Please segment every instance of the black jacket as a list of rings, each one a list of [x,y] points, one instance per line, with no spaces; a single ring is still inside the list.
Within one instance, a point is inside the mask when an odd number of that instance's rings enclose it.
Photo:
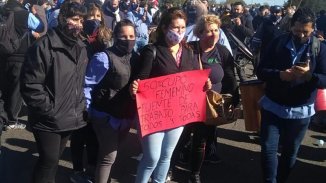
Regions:
[[[14,30],[19,38],[23,37],[21,41],[21,44],[18,50],[7,59],[9,61],[21,62],[25,59],[23,57],[31,43],[34,39],[31,34],[28,28],[28,18],[29,14],[28,10],[23,7],[23,5],[16,0],[8,0],[7,4],[2,8],[7,11],[13,11],[14,13],[14,24],[15,30]]]
[[[254,32],[253,26],[252,23],[253,18],[252,17],[250,14],[244,14],[240,17],[241,21],[241,25],[239,26],[234,25],[232,26],[232,30],[236,37],[243,42],[244,42],[246,37],[250,37],[253,36]]]
[[[291,34],[283,34],[273,40],[266,50],[266,52],[263,57],[259,65],[257,74],[258,78],[266,83],[265,91],[265,95],[270,99],[275,102],[281,105],[295,107],[301,106],[314,103],[316,96],[317,88],[326,88],[326,45],[320,43],[320,51],[316,58],[312,57],[309,65],[312,76],[311,80],[306,82],[300,81],[287,82],[280,79],[280,71],[285,71],[283,70],[290,69],[293,65],[290,50],[286,46],[291,39]],[[310,50],[308,46],[304,51],[301,58],[300,57],[300,62],[304,62],[306,58],[306,52]]]
[[[108,5],[109,1],[106,2],[108,3],[103,4],[102,9],[104,17],[104,24],[113,31],[117,23],[114,13],[110,10],[108,9]],[[126,18],[124,13],[121,11],[119,11],[120,19],[122,20]]]
[[[57,132],[77,129],[87,125],[83,118],[83,112],[85,108],[85,99],[83,91],[84,79],[86,68],[88,61],[86,47],[82,41],[78,40],[72,43],[68,40],[64,38],[64,34],[57,29],[47,31],[48,33],[31,46],[26,56],[21,75],[21,93],[28,107],[28,119],[32,124],[33,128],[40,130]]]
[[[179,72],[187,71],[196,69],[193,62],[194,58],[193,51],[187,47],[183,46],[182,50],[183,49],[181,57],[180,67],[178,67],[174,58],[165,43],[161,42],[158,42],[154,44],[156,47],[156,58],[154,58],[153,51],[150,45],[145,46],[141,51],[137,71],[139,71],[135,75],[135,79],[146,79],[161,76],[178,73]]]

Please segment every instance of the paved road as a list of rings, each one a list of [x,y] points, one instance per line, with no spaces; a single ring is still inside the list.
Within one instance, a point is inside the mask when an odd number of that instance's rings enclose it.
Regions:
[[[260,150],[259,141],[259,137],[254,133],[248,132],[244,130],[244,124],[243,120],[238,120],[237,123],[221,126],[218,130],[219,138],[217,139],[219,146],[219,154],[222,159],[221,163],[213,165],[205,164],[202,170],[202,175],[203,183],[257,183],[261,182],[260,160],[259,154]],[[38,155],[35,146],[33,135],[27,130],[13,130],[4,132],[2,140],[2,154],[0,158],[0,183],[29,183],[31,178],[31,173]],[[319,147],[314,144],[317,139],[322,139],[326,141],[326,134],[309,130],[306,135],[298,157],[298,162],[289,180],[289,183],[326,183],[326,145],[323,147]],[[138,161],[134,157],[140,153],[140,147],[134,130],[132,130],[126,140],[122,142],[120,149],[120,153],[112,172],[112,182],[126,183],[130,183],[134,182],[135,174]],[[69,183],[69,175],[72,171],[72,166],[70,156],[69,143],[60,161],[57,176],[57,183]],[[188,176],[188,172],[181,169],[177,169],[175,182],[183,183]]]

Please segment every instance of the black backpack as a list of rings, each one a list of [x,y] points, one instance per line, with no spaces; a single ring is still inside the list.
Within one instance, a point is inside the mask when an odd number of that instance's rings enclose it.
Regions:
[[[0,55],[9,55],[14,53],[20,48],[22,40],[24,39],[27,34],[27,33],[20,37],[18,35],[15,28],[14,17],[14,11],[5,10],[3,7],[0,11]]]

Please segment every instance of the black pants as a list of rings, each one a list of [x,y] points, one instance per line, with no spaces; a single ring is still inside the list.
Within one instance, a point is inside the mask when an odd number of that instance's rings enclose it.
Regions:
[[[96,135],[93,129],[92,124],[88,123],[87,126],[84,127],[73,132],[71,136],[71,154],[73,166],[74,171],[82,171],[86,168],[84,164],[83,163],[84,151],[84,147],[86,144],[87,160],[88,165],[95,168],[97,160],[98,144]]]
[[[33,130],[33,132],[37,146],[37,149],[39,154],[39,158],[34,169],[33,176],[33,183],[55,183],[55,178],[59,160],[64,150],[72,132],[73,131],[62,132],[56,133],[37,130]]]
[[[173,168],[178,158],[178,156],[181,152],[186,153],[187,149],[185,149],[185,145],[191,143],[191,148],[189,156],[190,158],[190,169],[192,173],[196,174],[200,172],[201,167],[204,160],[205,155],[211,155],[216,154],[216,148],[217,144],[216,139],[216,126],[208,126],[201,122],[199,123],[191,123],[186,125],[171,159],[171,167]],[[191,133],[194,133],[191,139]]]
[[[203,123],[194,123],[191,127],[191,131],[193,132],[191,153],[190,168],[191,172],[195,174],[199,174],[205,155],[208,155],[205,153],[216,153],[216,126],[210,126],[206,125]]]
[[[0,148],[1,146],[1,137],[3,128],[5,123],[6,123],[7,119],[6,113],[4,109],[4,102],[2,98],[2,93],[0,88]]]
[[[4,69],[4,65],[2,62],[0,65],[0,136],[1,136],[4,124],[7,123],[7,115],[5,109],[4,110],[4,105],[3,92],[2,92],[5,78]],[[0,140],[0,144],[1,146],[1,142]]]
[[[9,124],[12,124],[18,121],[17,117],[21,109],[23,101],[20,92],[20,75],[23,62],[14,60],[16,61],[10,60],[14,58],[7,58],[6,62],[1,64],[2,69],[1,69],[3,80],[2,78],[1,85],[1,89],[3,93],[4,107],[5,110],[7,114]]]

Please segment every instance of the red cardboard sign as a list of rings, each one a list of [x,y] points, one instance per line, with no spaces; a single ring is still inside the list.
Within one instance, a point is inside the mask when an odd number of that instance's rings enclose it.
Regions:
[[[206,119],[206,95],[203,89],[206,81],[207,81],[210,70],[197,70],[195,71],[188,71],[175,74],[143,80],[139,81],[139,88],[136,96],[138,113],[140,124],[141,134],[142,136],[163,130],[175,128],[192,122],[205,121]]]

